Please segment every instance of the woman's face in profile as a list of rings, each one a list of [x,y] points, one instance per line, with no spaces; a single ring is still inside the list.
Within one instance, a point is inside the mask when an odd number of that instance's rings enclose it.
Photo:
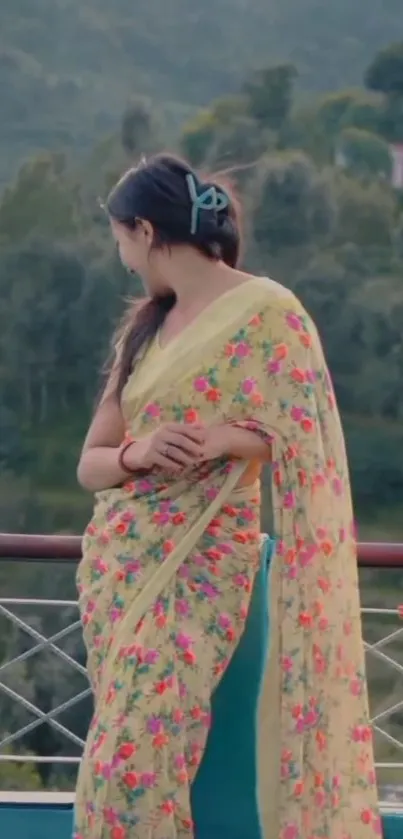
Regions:
[[[153,229],[149,222],[139,220],[133,230],[121,223],[111,219],[111,226],[112,234],[117,246],[120,260],[124,266],[129,272],[138,274],[141,279],[145,292],[151,295],[158,294],[166,290],[163,283],[159,281],[159,263],[164,257],[162,252],[152,249]]]

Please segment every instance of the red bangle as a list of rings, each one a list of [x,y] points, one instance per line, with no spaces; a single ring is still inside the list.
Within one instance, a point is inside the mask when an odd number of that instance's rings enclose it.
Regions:
[[[122,471],[129,475],[133,475],[133,470],[127,467],[124,461],[124,456],[126,452],[136,441],[132,439],[127,440],[121,445],[118,457],[118,464]]]

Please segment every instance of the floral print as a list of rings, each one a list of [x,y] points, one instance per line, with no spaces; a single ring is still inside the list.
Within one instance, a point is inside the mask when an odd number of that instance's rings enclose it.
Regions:
[[[129,433],[139,437],[166,421],[216,422],[218,418],[256,431],[271,448],[276,551],[272,573],[272,590],[277,612],[272,646],[276,676],[270,689],[270,714],[274,715],[277,743],[267,742],[267,750],[279,753],[274,773],[261,780],[264,839],[370,839],[381,834],[368,712],[358,596],[355,540],[344,442],[331,383],[316,330],[294,295],[269,280],[256,280],[216,305],[216,335],[203,328],[203,318],[170,349],[160,350],[156,342],[139,362],[124,391],[123,406]],[[128,481],[124,487],[99,494],[83,543],[83,559],[78,572],[79,594],[95,707],[78,779],[74,839],[191,839],[194,835],[189,790],[201,761],[210,725],[210,697],[231,659],[244,628],[259,557],[260,490],[255,486],[234,490],[176,573],[140,620],[130,625],[131,606],[225,483],[230,464],[220,461],[199,466],[179,480],[163,481],[155,474]],[[125,633],[118,630],[125,615]],[[111,666],[111,648],[118,650]]]

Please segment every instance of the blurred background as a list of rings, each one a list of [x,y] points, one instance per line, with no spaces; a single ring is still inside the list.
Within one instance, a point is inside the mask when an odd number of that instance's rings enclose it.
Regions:
[[[399,0],[305,0],[15,0],[1,0],[0,21],[0,531],[80,533],[88,517],[92,501],[76,486],[75,467],[100,381],[110,337],[128,294],[139,294],[139,285],[121,269],[98,201],[122,171],[145,154],[168,149],[185,155],[194,164],[213,171],[231,169],[245,207],[247,268],[272,277],[295,289],[320,327],[344,420],[360,539],[403,540],[403,22]],[[48,653],[13,668],[14,688],[48,711],[78,687],[77,679]],[[73,569],[1,563],[0,590],[2,597],[75,596]],[[403,572],[370,571],[362,575],[363,603],[395,607],[403,582]],[[0,766],[0,786],[72,785],[72,774],[55,774],[51,766]],[[378,660],[370,671],[373,707],[382,710],[387,697],[402,695],[403,681],[399,669],[384,670]],[[0,616],[0,662],[25,650],[30,642]],[[23,747],[39,754],[63,753],[61,735],[43,725]],[[30,712],[5,697],[0,700],[0,732],[24,726]],[[25,611],[25,618],[40,631],[56,632],[64,613],[39,615]],[[70,711],[69,725],[84,734],[90,710],[87,704],[83,711]],[[373,641],[385,627],[380,618],[372,618],[367,629]],[[402,737],[403,714],[392,718],[392,736]],[[393,743],[379,745],[382,758],[393,759]],[[69,639],[68,649],[83,659],[77,640]]]

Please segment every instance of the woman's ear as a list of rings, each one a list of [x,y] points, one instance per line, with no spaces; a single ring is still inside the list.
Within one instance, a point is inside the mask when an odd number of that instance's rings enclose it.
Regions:
[[[136,219],[136,227],[142,231],[142,233],[148,242],[152,241],[154,233],[153,227],[149,221],[142,219]]]

